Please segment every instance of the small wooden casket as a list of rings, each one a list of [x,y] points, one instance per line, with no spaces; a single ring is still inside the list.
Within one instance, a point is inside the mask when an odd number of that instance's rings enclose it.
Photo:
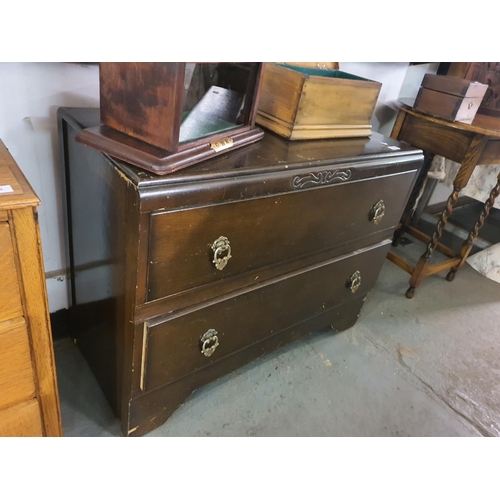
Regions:
[[[483,98],[488,88],[488,85],[451,76],[426,74],[423,80],[414,104],[414,108],[432,115],[454,121],[468,123],[472,122],[481,104]]]
[[[256,120],[258,124],[290,140],[335,138],[344,137],[363,137],[371,135],[371,120],[381,87],[381,83],[369,80],[335,69],[328,69],[324,66],[316,67],[307,67],[301,63],[267,63],[265,66]]]

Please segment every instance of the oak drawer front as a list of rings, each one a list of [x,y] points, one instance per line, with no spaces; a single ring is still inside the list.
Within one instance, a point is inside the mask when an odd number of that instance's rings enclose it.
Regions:
[[[6,320],[12,319],[23,315],[18,278],[14,255],[14,250],[10,233],[9,224],[5,222],[0,222],[0,318],[0,322]]]
[[[405,173],[316,189],[309,189],[289,194],[168,213],[157,213],[151,215],[147,302],[247,272],[257,271],[261,268],[330,249],[345,243],[394,226],[399,222],[415,173],[411,171]],[[222,258],[228,255],[228,244],[232,255],[223,269],[217,269],[214,259],[223,265]],[[225,247],[216,254],[218,245],[225,245],[222,237],[227,238]],[[375,210],[378,216],[374,220]]]
[[[146,324],[142,345],[142,358],[140,374],[140,385],[143,390],[151,390],[173,381],[267,337],[300,323],[317,314],[328,310],[344,302],[367,293],[375,282],[387,253],[390,240],[379,244],[302,271],[283,276],[278,280],[209,306],[199,308],[162,322]]]
[[[23,318],[19,318],[0,323],[0,409],[4,408],[18,402],[35,397],[35,387],[28,335],[26,324]]]
[[[4,410],[0,410],[0,437],[40,437],[44,435],[42,424],[39,404],[35,398],[30,400]]]

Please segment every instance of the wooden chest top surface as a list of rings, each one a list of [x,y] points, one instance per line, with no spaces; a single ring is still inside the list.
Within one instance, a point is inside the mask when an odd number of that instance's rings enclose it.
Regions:
[[[139,169],[119,160],[112,160],[126,175],[130,181],[140,188],[162,187],[174,184],[221,179],[230,177],[252,175],[277,172],[324,165],[346,164],[362,161],[381,159],[398,161],[421,153],[419,149],[404,143],[400,143],[376,133],[370,137],[364,138],[309,140],[291,142],[267,131],[263,139],[257,143],[188,168],[165,176],[159,176]],[[61,108],[58,113],[77,130],[99,125],[99,108]]]
[[[7,210],[24,206],[40,205],[40,201],[24,176],[19,169],[4,143],[0,139],[0,210]]]

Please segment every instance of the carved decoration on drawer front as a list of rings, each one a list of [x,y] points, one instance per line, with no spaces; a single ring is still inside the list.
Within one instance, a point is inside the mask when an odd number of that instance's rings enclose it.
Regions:
[[[350,179],[352,175],[352,171],[349,169],[345,170],[327,170],[316,173],[311,173],[300,176],[295,176],[292,182],[292,187],[297,189],[314,186],[326,185],[340,182],[344,182]]]

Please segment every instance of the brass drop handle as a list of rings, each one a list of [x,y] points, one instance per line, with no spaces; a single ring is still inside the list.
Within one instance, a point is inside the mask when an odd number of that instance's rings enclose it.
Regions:
[[[361,285],[362,280],[361,279],[361,274],[359,270],[356,270],[350,277],[347,281],[346,284],[346,288],[350,288],[352,293],[356,293],[356,292],[359,288]]]
[[[204,356],[209,357],[214,353],[215,349],[219,346],[218,335],[217,331],[213,329],[209,329],[201,338],[200,341],[202,344],[201,352]]]
[[[223,270],[232,256],[231,253],[231,248],[229,240],[225,236],[221,236],[216,240],[215,240],[211,247],[213,252],[213,262],[217,270]]]
[[[381,199],[372,207],[369,213],[369,220],[372,221],[377,225],[384,216],[385,214],[385,204],[383,200]]]

